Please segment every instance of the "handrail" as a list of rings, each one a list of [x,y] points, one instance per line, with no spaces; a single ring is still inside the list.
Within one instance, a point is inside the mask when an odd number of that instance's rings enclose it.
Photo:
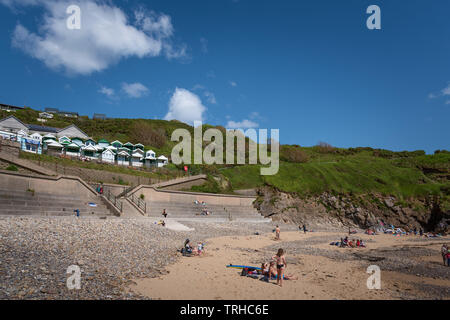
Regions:
[[[140,197],[136,197],[134,193],[133,193],[131,197],[132,202],[136,204],[140,209],[144,211],[145,214],[146,212],[146,202],[142,199]]]
[[[118,209],[121,211],[119,212],[123,212],[123,205],[121,201],[119,201],[117,197],[113,195],[109,189],[108,189],[105,194],[107,199]]]

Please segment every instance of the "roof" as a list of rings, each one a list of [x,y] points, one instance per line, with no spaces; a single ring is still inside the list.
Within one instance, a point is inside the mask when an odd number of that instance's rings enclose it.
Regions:
[[[56,139],[56,137],[50,133],[45,135],[44,134],[43,138]]]
[[[38,125],[30,124],[29,124],[25,126],[27,126],[29,130],[36,131],[46,132],[53,133],[57,133],[61,130],[60,129],[52,127]]]
[[[53,141],[48,144],[46,145],[49,147],[56,147],[61,148],[64,146],[59,143],[55,141]]]
[[[89,135],[87,134],[75,125],[73,124],[70,125],[64,128],[60,129],[58,129],[58,132],[60,132],[64,130],[68,129],[72,127],[74,127],[86,136],[89,137]]]
[[[79,146],[78,145],[74,143],[70,143],[70,144],[65,147],[68,148],[75,148],[79,149],[81,147]]]
[[[167,160],[169,159],[164,156],[162,155],[157,158],[159,160]]]
[[[28,128],[28,125],[24,123],[20,120],[14,116],[12,115],[10,116],[9,116],[0,120],[0,122],[1,122],[8,119],[12,118],[17,121],[25,127]]]
[[[1,107],[6,107],[14,109],[24,109],[24,107],[10,105],[1,103],[0,104]]]
[[[76,112],[64,111],[60,111],[57,113],[62,114],[68,114],[77,115],[78,117],[78,113]]]
[[[60,111],[56,108],[45,108],[45,111],[48,112],[58,112]]]
[[[111,141],[111,145],[116,143],[120,143],[118,144],[123,145],[123,143],[119,142],[121,141],[116,140],[112,142]]]
[[[94,146],[90,145],[89,145],[85,147],[84,146],[83,150],[92,151],[97,151],[97,150]]]
[[[113,154],[117,153],[114,151],[114,149],[107,148],[101,153],[110,152]]]
[[[129,153],[123,150],[119,152],[118,155],[130,156]]]

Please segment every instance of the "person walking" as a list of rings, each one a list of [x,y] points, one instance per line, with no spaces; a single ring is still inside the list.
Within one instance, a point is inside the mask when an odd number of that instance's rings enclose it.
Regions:
[[[446,244],[443,244],[441,248],[441,253],[443,260],[444,266],[448,265],[448,261],[447,257],[449,253],[449,252],[448,248]]]

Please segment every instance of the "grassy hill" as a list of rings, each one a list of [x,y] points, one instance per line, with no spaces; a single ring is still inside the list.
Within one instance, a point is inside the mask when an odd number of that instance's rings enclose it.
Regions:
[[[446,151],[436,151],[434,155],[426,155],[424,151],[402,152],[368,148],[336,148],[325,143],[321,143],[313,147],[301,147],[297,145],[281,145],[280,150],[280,170],[276,176],[260,176],[259,165],[190,165],[191,174],[205,173],[210,176],[208,183],[200,187],[193,187],[195,191],[232,193],[233,190],[255,188],[266,185],[285,192],[295,193],[301,196],[316,195],[325,192],[353,194],[376,193],[395,196],[400,199],[439,195],[448,208],[449,207],[450,173],[450,153]],[[56,117],[44,124],[56,127],[64,127],[73,123],[95,139],[105,138],[111,141],[118,139],[123,142],[141,143],[157,152],[169,156],[175,143],[170,141],[171,133],[178,128],[184,128],[193,133],[193,127],[178,121],[172,121],[141,119],[119,119],[93,120],[86,117],[72,119]],[[39,112],[28,108],[17,112],[14,115],[26,123],[41,124],[36,120]],[[171,166],[173,170],[181,171],[181,167]],[[2,117],[11,114],[3,112]],[[213,126],[205,125],[203,130]],[[217,127],[223,131],[224,127]]]

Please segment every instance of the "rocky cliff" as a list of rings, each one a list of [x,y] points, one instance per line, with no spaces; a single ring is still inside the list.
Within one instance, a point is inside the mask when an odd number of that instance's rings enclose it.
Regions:
[[[403,200],[390,196],[384,196],[380,194],[368,194],[360,195],[323,193],[317,196],[301,197],[295,194],[281,192],[273,188],[267,186],[257,189],[258,197],[254,204],[263,216],[270,217],[275,221],[283,221],[301,225],[304,223],[310,226],[318,225],[322,226],[326,225],[343,226],[366,228],[379,226],[380,222],[411,230],[415,228],[430,231],[446,233],[450,232],[450,212],[441,209],[439,197],[431,197]]]

